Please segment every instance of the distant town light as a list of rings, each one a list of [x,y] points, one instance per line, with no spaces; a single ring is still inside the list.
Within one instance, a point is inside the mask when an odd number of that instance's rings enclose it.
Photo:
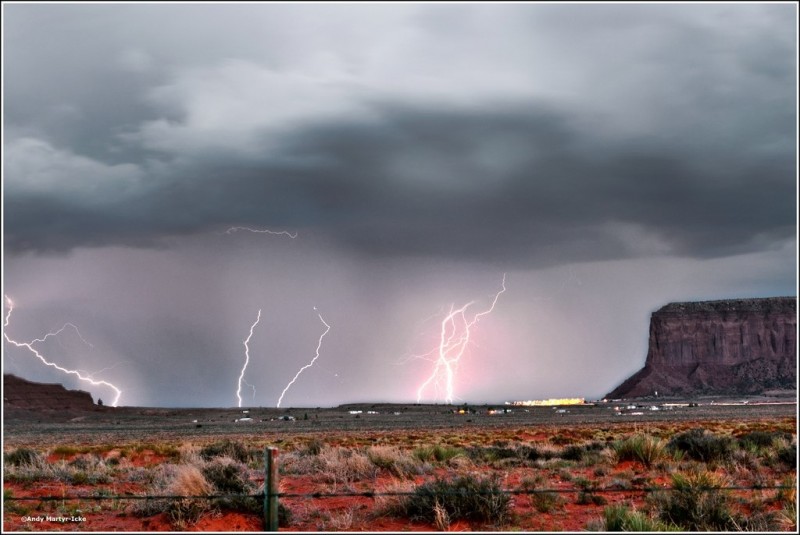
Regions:
[[[585,404],[585,398],[555,398],[551,399],[518,401],[506,402],[506,404],[516,406],[550,406],[573,405],[580,405]]]

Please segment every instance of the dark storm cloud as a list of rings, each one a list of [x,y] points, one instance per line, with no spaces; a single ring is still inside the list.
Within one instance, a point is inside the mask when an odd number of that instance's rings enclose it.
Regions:
[[[610,143],[601,139],[602,132],[580,132],[570,126],[569,116],[546,110],[534,114],[528,110],[477,111],[416,109],[387,106],[370,121],[327,124],[293,132],[281,141],[280,157],[241,164],[234,161],[173,166],[154,188],[142,192],[133,203],[129,197],[96,207],[77,205],[75,198],[48,195],[9,195],[6,200],[6,245],[13,250],[64,250],[83,245],[155,245],[163,236],[214,230],[229,225],[244,224],[321,231],[362,252],[385,255],[431,255],[477,259],[494,259],[537,265],[560,261],[585,260],[664,253],[703,257],[759,250],[794,234],[792,159],[758,161],[741,154],[740,147],[720,148],[713,155],[718,165],[707,166],[708,153],[699,154],[689,146],[667,146],[658,139]],[[654,251],[640,241],[647,235],[660,244]],[[620,235],[618,225],[629,225],[635,235]]]
[[[793,27],[782,20],[781,9],[656,6],[477,6],[383,9],[374,5],[370,11],[256,6],[254,11],[195,6],[194,18],[174,6],[158,13],[162,26],[152,24],[155,11],[145,6],[86,8],[16,6],[8,12],[19,19],[7,36],[5,245],[8,252],[64,252],[76,247],[113,245],[158,246],[171,236],[219,231],[230,225],[277,227],[328,236],[353,251],[376,256],[434,256],[509,262],[532,267],[562,262],[656,255],[711,257],[771,249],[795,234],[795,80]]]

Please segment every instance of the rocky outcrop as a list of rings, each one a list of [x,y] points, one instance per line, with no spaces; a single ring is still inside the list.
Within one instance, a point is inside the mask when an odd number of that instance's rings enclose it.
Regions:
[[[658,395],[734,394],[756,394],[772,389],[795,389],[797,352],[796,339],[797,314],[795,297],[745,299],[668,304],[652,314],[650,325],[649,348],[644,368],[629,378],[605,397],[614,399]]]
[[[18,409],[32,411],[75,411],[96,410],[102,408],[95,405],[92,397],[88,392],[76,390],[68,390],[60,384],[48,384],[32,382],[9,374],[3,374],[3,402],[5,411]]]

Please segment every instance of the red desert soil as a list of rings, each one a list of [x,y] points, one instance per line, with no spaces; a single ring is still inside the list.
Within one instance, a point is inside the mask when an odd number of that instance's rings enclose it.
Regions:
[[[130,513],[130,501],[123,500],[113,505],[109,502],[49,502],[40,506],[35,502],[15,502],[15,512],[10,512],[7,501],[4,516],[4,530],[9,531],[177,531],[165,513],[143,518]],[[379,508],[379,499],[370,497],[311,498],[282,498],[281,503],[291,510],[292,523],[281,531],[371,531],[376,532],[431,531],[437,529],[433,525],[375,513]],[[616,478],[645,481],[641,486],[660,487],[670,485],[669,475],[636,462],[626,461],[606,468],[606,473],[596,473],[596,467],[573,466],[566,470],[517,466],[469,467],[467,471],[499,476],[501,488],[520,489],[525,478],[540,477],[537,487],[559,490],[575,489],[577,478],[583,478],[605,488]],[[577,504],[577,492],[560,493],[561,503],[548,513],[539,513],[529,495],[512,495],[512,518],[508,527],[525,531],[584,531],[590,521],[599,519],[605,506],[621,502],[640,510],[644,506],[645,492],[626,491],[603,494],[607,504]],[[431,479],[432,475],[446,476],[457,472],[443,466],[428,476],[418,476],[411,481],[398,480],[384,472],[376,479],[350,483],[349,487],[322,482],[314,475],[282,475],[280,482],[280,492],[294,494],[328,493],[346,490],[357,492],[397,488],[405,483],[410,486]],[[114,482],[97,485],[66,485],[56,481],[38,481],[32,484],[4,482],[4,490],[17,497],[74,494],[90,495],[102,490],[114,495],[143,494],[148,490],[146,483]],[[471,437],[487,445],[499,440],[521,441],[539,445],[586,440],[600,430],[594,425],[558,429],[558,434],[531,430],[511,429],[486,431]],[[257,514],[226,511],[210,511],[184,530],[209,532],[261,531],[263,519]],[[121,461],[137,467],[154,467],[171,459],[148,449],[128,452]],[[431,442],[431,435],[423,433],[382,433],[380,442],[408,446],[419,442]],[[351,436],[339,433],[317,435],[327,445],[361,445],[374,441],[368,436]],[[60,511],[75,511],[87,521],[63,523],[22,521],[25,516],[61,516]],[[748,430],[781,427],[796,429],[796,419],[790,418],[777,422],[749,422]],[[647,425],[647,431],[677,431],[697,426],[688,422]],[[450,524],[449,531],[496,530],[503,527],[478,525],[461,521]],[[642,430],[640,426],[606,425],[601,428],[609,436]],[[764,467],[763,480],[778,483],[788,474]],[[48,455],[49,462],[71,461],[84,454]],[[121,445],[97,453],[106,458],[119,456]],[[738,423],[726,422],[717,425],[719,429],[730,429]],[[746,499],[753,499],[752,493],[735,493]],[[746,484],[743,480],[732,484]]]

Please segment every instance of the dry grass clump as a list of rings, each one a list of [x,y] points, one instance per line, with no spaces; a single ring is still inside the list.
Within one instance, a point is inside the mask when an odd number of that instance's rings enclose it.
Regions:
[[[42,455],[38,452],[29,448],[21,447],[13,451],[3,454],[4,464],[7,466],[19,466],[36,464],[41,461]]]
[[[241,442],[228,440],[223,440],[204,446],[199,453],[204,460],[209,460],[215,457],[229,457],[243,463],[247,463],[250,458],[250,452]]]
[[[602,522],[598,525],[591,523],[587,527],[593,531],[620,532],[650,532],[673,531],[680,531],[679,527],[652,518],[643,512],[630,509],[628,506],[620,504],[607,507],[604,509]],[[591,529],[594,527],[598,529]]]
[[[405,494],[412,493],[415,487],[413,482],[405,480],[393,480],[388,484],[376,490],[374,516],[392,516],[399,517],[406,516],[405,501]]]
[[[134,504],[132,513],[138,516],[150,516],[162,512],[166,512],[173,527],[182,530],[195,523],[205,514],[222,509],[227,509],[258,513],[261,509],[260,500],[249,496],[257,493],[254,483],[249,479],[249,470],[245,464],[227,456],[216,456],[207,461],[200,456],[195,448],[189,445],[183,445],[180,451],[181,456],[186,462],[179,464],[163,464],[151,471],[151,484],[147,494],[182,497],[145,500]],[[221,497],[207,498],[213,495],[226,495]]]
[[[419,460],[425,462],[434,462],[445,463],[457,456],[465,454],[465,450],[459,447],[455,447],[439,444],[432,445],[422,446],[413,450],[412,455]]]
[[[198,445],[191,443],[183,443],[178,448],[178,458],[181,463],[199,466],[203,464],[204,460],[200,453],[201,449]]]
[[[393,475],[400,478],[412,478],[416,475],[423,474],[430,470],[428,464],[416,458],[409,453],[395,446],[387,446],[379,445],[369,447],[366,452],[367,456],[372,463],[380,469],[388,471]]]
[[[208,482],[199,468],[193,465],[178,465],[175,470],[173,480],[166,486],[166,494],[176,496],[188,496],[180,499],[167,500],[163,508],[175,528],[182,530],[198,521],[202,515],[211,509],[211,504],[209,500],[203,497],[212,494],[213,486]]]
[[[354,481],[376,478],[380,470],[363,450],[324,446],[317,455],[309,455],[303,452],[292,452],[282,456],[282,462],[280,467],[283,473],[292,474],[317,474],[323,482],[336,484],[348,484]]]
[[[83,454],[69,462],[62,460],[52,463],[48,462],[45,456],[31,450],[15,455],[12,451],[12,460],[5,466],[4,479],[16,482],[57,481],[77,485],[91,485],[109,482],[115,469],[114,462],[109,463],[95,454]]]
[[[614,462],[631,461],[640,462],[648,468],[658,461],[664,458],[666,444],[659,438],[644,434],[638,434],[613,442],[610,448],[611,458]]]

